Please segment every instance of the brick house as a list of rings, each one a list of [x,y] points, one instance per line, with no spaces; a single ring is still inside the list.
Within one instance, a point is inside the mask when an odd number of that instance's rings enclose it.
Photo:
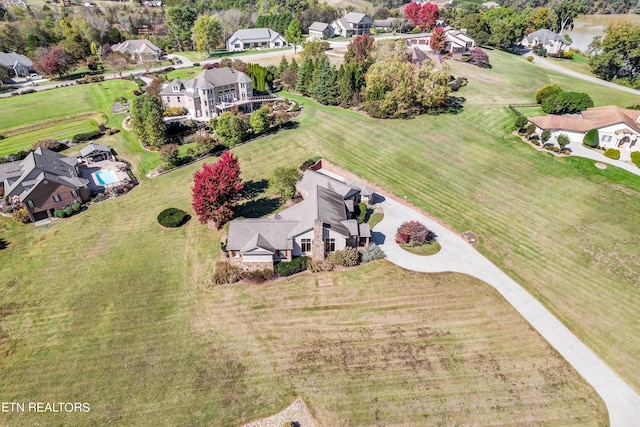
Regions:
[[[357,220],[353,219],[355,206],[362,201],[373,200],[373,190],[354,182],[342,182],[315,171],[307,170],[296,186],[299,193],[304,197],[303,201],[273,216],[257,219],[237,219],[229,223],[227,246],[230,261],[247,269],[273,268],[273,262],[288,261],[297,256],[309,256],[315,259],[322,259],[329,253],[341,250],[348,246],[353,247],[368,246],[371,234],[367,223],[358,224]]]
[[[65,156],[46,149],[38,148],[20,162],[12,162],[0,165],[0,179],[2,183],[0,187],[0,195],[6,195],[10,203],[16,208],[24,206],[32,222],[53,217],[55,209],[62,209],[77,202],[85,202],[89,200],[90,192],[88,180],[79,176],[78,159]]]

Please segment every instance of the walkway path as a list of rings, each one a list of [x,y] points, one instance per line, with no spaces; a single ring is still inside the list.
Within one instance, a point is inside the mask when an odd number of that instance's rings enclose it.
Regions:
[[[631,163],[618,160],[611,159],[605,156],[601,153],[588,148],[578,142],[571,142],[568,146],[572,151],[571,155],[591,159],[602,163],[606,163],[623,169],[633,174],[640,175],[640,168]]]
[[[533,297],[518,284],[472,247],[461,237],[442,224],[421,213],[417,209],[405,205],[386,192],[381,192],[385,200],[378,204],[383,208],[384,218],[376,227],[373,233],[373,239],[385,253],[389,261],[406,269],[421,272],[460,272],[477,278],[484,281],[495,288],[594,388],[604,401],[608,409],[611,426],[636,427],[640,426],[640,395],[630,387],[570,331]],[[397,228],[406,220],[418,220],[435,232],[442,247],[440,253],[427,257],[410,254],[397,245],[394,238]],[[331,175],[335,177],[336,168],[331,166]]]

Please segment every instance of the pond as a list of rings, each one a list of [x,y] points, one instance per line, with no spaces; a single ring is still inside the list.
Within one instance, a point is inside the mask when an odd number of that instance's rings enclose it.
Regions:
[[[616,22],[624,21],[636,23],[640,23],[640,15],[634,14],[610,14],[608,15],[583,15],[578,17],[574,22],[574,26],[573,30],[567,32],[570,36],[572,40],[572,47],[582,51],[587,51],[590,44],[595,36],[604,36],[604,32],[606,27]]]

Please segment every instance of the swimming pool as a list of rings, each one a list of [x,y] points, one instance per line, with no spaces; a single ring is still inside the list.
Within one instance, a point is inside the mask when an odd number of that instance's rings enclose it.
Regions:
[[[95,172],[95,176],[98,183],[99,184],[104,186],[105,185],[112,184],[119,181],[114,171],[108,169],[104,169],[99,171]]]

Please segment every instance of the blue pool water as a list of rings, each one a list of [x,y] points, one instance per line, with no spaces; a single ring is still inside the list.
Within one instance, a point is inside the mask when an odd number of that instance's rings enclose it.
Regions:
[[[100,185],[106,185],[114,183],[119,181],[119,180],[114,172],[115,171],[104,169],[106,170],[102,170],[95,172],[95,175],[97,180]]]

